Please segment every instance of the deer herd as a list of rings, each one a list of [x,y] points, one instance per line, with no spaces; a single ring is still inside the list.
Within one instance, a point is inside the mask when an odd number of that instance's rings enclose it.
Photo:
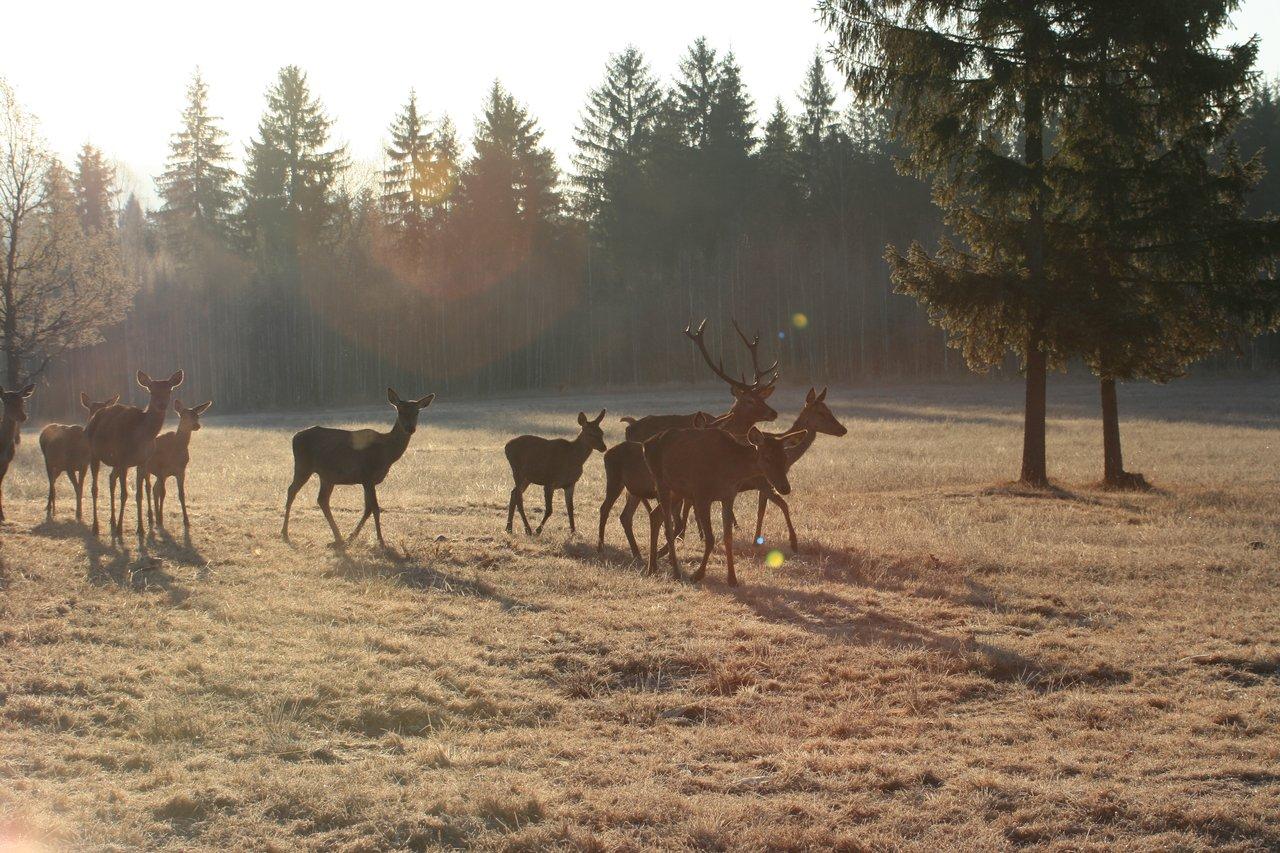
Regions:
[[[506,530],[510,535],[517,511],[527,535],[541,533],[552,513],[554,491],[563,490],[570,532],[575,532],[574,490],[593,451],[602,452],[606,484],[599,514],[597,549],[603,551],[607,523],[617,499],[626,493],[619,519],[633,557],[643,559],[633,528],[634,513],[643,505],[649,517],[648,573],[657,573],[660,558],[669,557],[672,578],[682,579],[676,544],[692,512],[704,543],[700,565],[689,579],[701,581],[716,544],[710,506],[719,502],[728,584],[736,585],[733,548],[734,502],[739,493],[756,492],[758,500],[754,542],[759,543],[769,503],[782,510],[792,550],[799,545],[786,496],[790,493],[789,470],[821,434],[844,436],[847,431],[825,404],[826,390],[809,389],[804,407],[786,432],[763,432],[756,424],[775,421],[779,414],[768,404],[779,377],[777,362],[761,368],[758,335],[752,340],[733,324],[751,359],[753,378],[732,377],[706,348],[706,321],[684,330],[711,371],[727,385],[734,401],[727,412],[717,416],[704,412],[625,417],[625,440],[607,449],[602,426],[605,409],[592,418],[578,412],[579,435],[572,439],[520,435],[504,445],[513,481],[508,503]],[[118,395],[99,403],[82,392],[79,400],[88,414],[86,425],[49,424],[38,436],[48,479],[46,519],[54,519],[57,479],[64,474],[75,494],[77,522],[82,519],[84,477],[90,472],[94,535],[98,534],[98,477],[100,466],[109,467],[110,523],[112,541],[123,541],[129,471],[133,469],[138,539],[144,538],[144,495],[148,533],[163,527],[167,479],[175,479],[186,534],[190,529],[185,487],[191,440],[212,400],[188,408],[172,395],[185,379],[181,370],[160,381],[139,370],[135,380],[150,394],[146,408],[120,404]],[[290,510],[299,491],[315,475],[320,480],[317,503],[333,534],[335,547],[342,548],[357,537],[371,516],[378,541],[385,548],[377,489],[406,450],[420,416],[436,395],[407,400],[388,388],[388,399],[397,416],[389,432],[311,427],[292,436],[294,471],[286,496],[281,536],[288,543]],[[0,428],[0,521],[4,520],[2,484],[20,440],[20,429],[34,385],[15,391],[0,390],[4,409]],[[336,485],[362,485],[365,512],[345,540],[330,510],[330,497]],[[536,529],[529,524],[523,498],[530,484],[544,488],[544,510]],[[177,429],[162,433],[169,408],[178,416]]]

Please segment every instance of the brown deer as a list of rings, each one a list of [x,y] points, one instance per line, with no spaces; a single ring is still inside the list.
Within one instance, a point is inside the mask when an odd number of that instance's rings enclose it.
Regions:
[[[7,392],[0,386],[0,398],[3,402],[3,415],[0,421],[0,522],[4,521],[2,485],[10,465],[16,454],[16,449],[20,442],[20,427],[28,418],[24,402],[34,393],[34,385],[30,384],[20,390]]]
[[[573,500],[574,489],[581,476],[584,464],[593,451],[606,451],[601,424],[606,412],[603,408],[595,419],[589,419],[584,412],[578,412],[579,435],[573,440],[544,438],[531,435],[523,435],[512,439],[505,445],[505,453],[511,468],[514,484],[510,496],[506,529],[509,534],[513,531],[514,513],[518,509],[527,535],[535,533],[531,528],[525,512],[523,493],[530,484],[542,485],[544,489],[545,507],[543,517],[536,531],[540,535],[552,511],[552,496],[555,489],[563,489],[571,533],[576,533]]]
[[[383,433],[371,429],[347,430],[316,426],[300,431],[293,437],[294,477],[288,488],[281,538],[289,542],[288,529],[291,507],[299,490],[317,473],[320,480],[317,502],[333,533],[335,548],[344,548],[344,542],[331,512],[330,497],[335,485],[361,485],[364,490],[364,514],[346,541],[352,542],[372,515],[379,544],[386,549],[380,523],[381,510],[375,488],[382,483],[392,466],[404,453],[417,427],[420,411],[430,405],[436,394],[429,394],[419,400],[402,400],[393,389],[387,388],[388,401],[397,411],[396,421],[390,431]]]
[[[190,460],[189,446],[193,432],[201,429],[200,417],[212,404],[212,399],[191,408],[184,407],[180,400],[174,399],[173,408],[179,419],[176,430],[164,433],[157,437],[154,450],[143,469],[150,517],[153,512],[156,526],[164,528],[163,515],[166,493],[166,480],[171,477],[175,479],[182,512],[184,532],[189,533],[189,520],[185,496],[185,472]]]
[[[708,559],[716,544],[711,524],[710,505],[718,500],[721,504],[728,584],[736,585],[732,543],[733,503],[742,483],[762,475],[775,491],[783,495],[789,494],[787,450],[797,445],[804,437],[804,431],[774,435],[752,427],[743,443],[720,429],[679,429],[667,431],[643,443],[643,454],[655,481],[658,504],[650,515],[650,540],[649,573],[657,573],[659,515],[665,529],[674,578],[681,577],[673,529],[673,509],[677,499],[690,503],[704,537],[704,551],[699,569],[690,577],[696,582],[704,577]]]
[[[76,521],[82,521],[82,502],[84,481],[90,464],[90,448],[84,425],[49,424],[39,434],[39,444],[44,457],[49,486],[46,508],[46,518],[51,522],[54,516],[56,499],[55,488],[57,478],[64,472],[74,491],[76,502]],[[100,410],[119,402],[119,394],[103,402],[94,401],[81,391],[80,404],[87,410],[89,420]]]
[[[140,541],[143,537],[143,466],[152,453],[156,437],[163,427],[173,390],[183,384],[184,372],[179,369],[166,380],[153,380],[140,369],[135,376],[139,386],[148,390],[150,397],[146,409],[116,403],[99,410],[89,420],[86,432],[90,447],[91,488],[94,518],[93,531],[95,535],[99,532],[97,504],[99,467],[104,464],[111,468],[109,487],[111,498],[111,538],[123,540],[123,522],[126,506],[128,470],[136,467],[135,496],[137,511],[137,533]],[[117,480],[119,484],[120,507],[117,519],[115,504],[115,491]]]
[[[722,362],[714,362],[707,349],[704,337],[707,322],[704,318],[695,330],[691,324],[684,329],[684,335],[694,342],[707,365],[717,377],[729,385],[734,401],[730,411],[718,418],[721,428],[737,436],[743,436],[755,423],[776,420],[778,413],[766,402],[772,394],[778,378],[777,361],[762,370],[759,365],[759,335],[750,341],[734,321],[734,328],[750,355],[755,376],[751,383],[729,376],[724,370]],[[695,427],[696,418],[713,419],[705,411],[686,415],[655,415],[638,418],[621,418],[627,424],[625,440],[642,442],[668,429]],[[759,382],[772,372],[772,378],[762,386]]]

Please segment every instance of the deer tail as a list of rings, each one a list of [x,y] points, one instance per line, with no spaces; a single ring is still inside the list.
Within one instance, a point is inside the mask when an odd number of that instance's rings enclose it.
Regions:
[[[638,420],[634,417],[628,416],[624,416],[619,418],[620,421],[628,424],[629,425],[634,425]]]

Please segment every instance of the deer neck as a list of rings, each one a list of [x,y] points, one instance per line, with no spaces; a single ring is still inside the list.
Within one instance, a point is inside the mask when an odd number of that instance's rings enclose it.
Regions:
[[[19,435],[20,425],[18,421],[13,418],[6,412],[0,420],[0,447],[6,447],[15,441]]]
[[[801,458],[813,444],[817,436],[817,432],[803,423],[804,418],[803,413],[795,419],[788,432],[804,429],[806,434],[799,442],[784,450],[789,462],[793,464]]]
[[[142,432],[153,437],[159,434],[165,422],[168,405],[162,407],[156,406],[154,400],[149,400],[147,407],[143,410],[142,427]]]
[[[573,441],[575,459],[583,464],[590,456],[593,449],[585,433],[580,433],[578,437]]]
[[[180,419],[176,432],[177,443],[184,448],[189,447],[193,431],[191,427]]]
[[[750,420],[739,408],[739,404],[737,402],[726,414],[727,418],[721,425],[721,429],[736,437],[743,437],[756,422]]]
[[[386,440],[384,446],[387,452],[390,462],[395,462],[403,455],[410,441],[411,434],[401,426],[399,418],[390,430],[385,436]]]

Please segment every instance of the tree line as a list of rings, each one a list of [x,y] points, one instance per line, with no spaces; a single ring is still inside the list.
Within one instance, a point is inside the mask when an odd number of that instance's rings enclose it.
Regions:
[[[790,105],[779,100],[758,116],[735,55],[698,38],[665,82],[634,46],[612,55],[582,109],[572,155],[563,173],[528,108],[499,82],[492,84],[467,145],[455,125],[412,92],[388,123],[382,167],[361,169],[332,138],[332,120],[300,67],[284,67],[267,90],[262,118],[239,163],[198,72],[191,80],[152,211],[132,197],[113,210],[110,167],[90,145],[70,171],[47,154],[34,134],[6,130],[5,146],[42,152],[27,177],[3,176],[10,209],[15,184],[40,188],[20,217],[8,216],[6,290],[45,287],[45,307],[4,296],[4,349],[9,380],[40,375],[48,408],[71,410],[80,389],[99,396],[127,387],[132,369],[184,367],[228,411],[366,402],[371,388],[397,383],[457,395],[689,380],[699,376],[695,355],[678,332],[691,317],[731,317],[768,335],[788,381],[837,382],[958,375],[967,369],[1024,371],[1029,379],[1024,479],[1044,481],[1043,421],[1046,373],[1071,362],[1097,372],[1114,413],[1115,381],[1169,379],[1226,348],[1255,368],[1276,364],[1274,286],[1269,277],[1275,247],[1262,215],[1280,209],[1280,172],[1264,177],[1280,151],[1275,87],[1256,80],[1254,43],[1212,48],[1234,2],[1116,17],[1106,2],[938,3],[939,20],[921,19],[910,0],[831,0],[819,6],[837,42],[831,58],[856,100],[839,110],[829,62],[815,54]],[[75,262],[42,260],[33,235],[76,248]],[[1159,62],[1161,50],[1188,60],[1181,67]]]

